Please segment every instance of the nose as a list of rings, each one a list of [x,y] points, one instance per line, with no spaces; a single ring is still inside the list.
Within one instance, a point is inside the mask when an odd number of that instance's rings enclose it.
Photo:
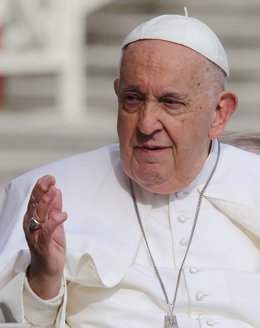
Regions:
[[[155,104],[145,103],[143,107],[139,112],[137,127],[140,132],[145,135],[151,135],[161,130],[163,126],[159,118],[159,109],[155,107],[157,106]]]

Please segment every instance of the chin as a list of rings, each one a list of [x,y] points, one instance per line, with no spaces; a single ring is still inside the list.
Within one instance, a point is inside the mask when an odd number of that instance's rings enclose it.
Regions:
[[[123,169],[126,175],[144,189],[150,192],[164,194],[169,193],[168,189],[170,189],[169,186],[169,178],[163,176],[162,172],[153,166],[152,168],[150,167],[146,168],[148,167],[139,168],[131,167],[128,165],[123,165]]]
[[[131,178],[139,185],[144,189],[150,192],[157,193],[167,193],[166,186],[168,184],[167,181],[160,176],[157,175],[155,176],[149,174],[149,175],[142,174],[140,175],[132,175]]]
[[[158,184],[160,183],[152,184],[142,184],[137,182],[141,187],[147,191],[152,193],[163,194],[169,194],[173,192],[171,188],[165,184],[164,183]]]

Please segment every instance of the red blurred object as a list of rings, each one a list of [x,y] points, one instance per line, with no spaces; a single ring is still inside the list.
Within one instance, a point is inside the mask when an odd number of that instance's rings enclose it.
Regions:
[[[1,75],[0,76],[0,109],[2,109],[4,104],[4,87],[5,77]],[[0,26],[0,53],[3,45],[2,44],[3,29],[4,28]]]

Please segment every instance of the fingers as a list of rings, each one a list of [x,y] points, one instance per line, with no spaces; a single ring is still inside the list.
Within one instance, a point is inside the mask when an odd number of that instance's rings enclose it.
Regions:
[[[61,224],[66,220],[67,216],[66,212],[62,212],[62,195],[60,190],[55,187],[55,178],[51,176],[44,176],[38,180],[35,186],[32,191],[27,210],[26,214],[24,218],[24,231],[27,236],[31,233],[39,232],[40,229],[44,230],[45,234],[51,236],[57,227],[57,226]]]
[[[41,199],[42,194],[47,192],[51,186],[55,185],[55,179],[54,177],[49,175],[45,175],[39,179],[38,180],[34,188],[33,189],[32,193],[32,197],[34,197],[39,201],[40,197]]]
[[[45,222],[43,227],[45,234],[45,238],[46,242],[52,238],[55,233],[62,229],[63,230],[63,224],[67,218],[67,213],[65,212],[57,212],[56,210],[52,210],[50,213],[50,219],[49,219]],[[57,238],[55,238],[55,241],[60,244]]]
[[[65,221],[67,217],[67,213],[62,211],[62,195],[60,190],[54,186],[51,186],[49,190],[43,195],[42,199],[39,203],[37,209],[37,214],[39,218],[46,235],[50,238],[59,225],[60,225]]]
[[[55,188],[54,192],[55,194],[52,201],[52,209],[54,209],[58,211],[62,211],[62,194],[60,190],[56,188]]]
[[[49,175],[45,175],[39,179],[38,180],[35,185],[32,191],[30,199],[28,205],[27,213],[30,215],[33,215],[33,212],[37,206],[42,197],[50,188],[50,187],[55,185],[55,179],[54,177]]]
[[[54,186],[50,186],[48,190],[44,193],[43,193],[41,198],[38,203],[36,208],[34,208],[34,215],[35,213],[37,217],[40,222],[42,223],[49,219],[49,213],[51,209],[53,200],[54,200],[56,193],[56,187]],[[60,203],[60,210],[62,206]]]

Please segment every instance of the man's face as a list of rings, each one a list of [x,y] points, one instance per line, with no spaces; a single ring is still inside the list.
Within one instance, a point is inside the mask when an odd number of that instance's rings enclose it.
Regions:
[[[204,58],[190,49],[183,46],[159,40],[146,40],[133,43],[125,50],[122,60],[120,79],[115,81],[115,90],[118,96],[118,132],[120,144],[121,160],[123,168],[126,174],[144,188],[152,192],[165,193],[175,192],[187,185],[194,179],[201,169],[208,155],[210,144],[209,132],[215,117],[215,112],[219,99],[210,99],[210,87],[205,78],[205,74],[207,66]]]

